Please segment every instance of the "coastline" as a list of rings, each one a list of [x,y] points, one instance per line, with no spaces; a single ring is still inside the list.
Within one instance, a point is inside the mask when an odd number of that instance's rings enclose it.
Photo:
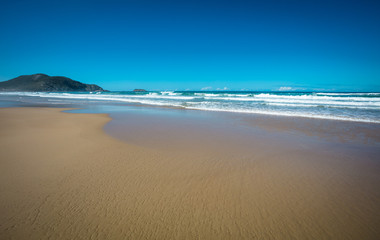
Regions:
[[[107,124],[111,119],[107,114],[62,113],[59,108],[0,108],[0,122],[1,196],[0,238],[29,238],[80,239],[97,238],[130,239],[152,238],[175,239],[246,239],[250,238],[269,239],[375,239],[380,237],[378,228],[380,207],[379,173],[380,167],[373,154],[353,150],[341,153],[331,149],[321,148],[306,136],[294,142],[289,140],[292,133],[275,139],[276,135],[265,135],[265,130],[253,129],[248,139],[240,137],[247,130],[226,129],[224,120],[190,118],[184,125],[174,125],[180,121],[167,122],[168,116],[159,117],[153,112],[150,119],[128,113],[128,118],[118,118],[125,125]],[[123,142],[106,134],[108,126],[127,137]],[[180,133],[164,131],[168,129],[183,129]],[[258,124],[261,129],[264,123],[252,122],[247,125]],[[274,126],[274,134],[281,130]],[[202,128],[197,122],[206,123]],[[153,139],[147,140],[149,133]]]
[[[362,123],[380,123],[379,115],[380,105],[380,93],[376,92],[361,93],[357,92],[348,93],[330,92],[290,92],[230,91],[148,91],[146,92],[117,91],[113,92],[20,92],[0,93],[0,98],[10,101],[17,101],[26,103],[51,104],[79,104],[102,103],[119,105],[122,104],[139,104],[151,107],[153,106],[167,108],[213,112],[222,112],[235,114],[258,115],[281,117],[292,117],[327,120],[348,121]]]

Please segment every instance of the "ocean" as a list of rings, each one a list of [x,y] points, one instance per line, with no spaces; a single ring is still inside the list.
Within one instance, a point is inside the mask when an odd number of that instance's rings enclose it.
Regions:
[[[281,116],[314,118],[362,122],[380,123],[380,93],[373,92],[369,93],[350,93],[328,92],[258,92],[254,91],[250,92],[246,91],[154,91],[144,92],[122,91],[115,91],[111,92],[73,92],[53,93],[39,92],[35,93],[27,92],[1,92],[0,96],[6,96],[18,101],[27,101],[31,99],[51,104],[77,104],[81,102],[92,102],[125,103],[149,105],[208,111],[233,112],[251,114],[261,114]]]

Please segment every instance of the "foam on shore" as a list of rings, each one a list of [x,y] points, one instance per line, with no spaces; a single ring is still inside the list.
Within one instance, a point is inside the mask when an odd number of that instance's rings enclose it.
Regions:
[[[46,99],[64,99],[68,103],[74,101],[100,101],[114,103],[135,103],[156,106],[174,107],[178,108],[198,110],[253,114],[257,114],[324,119],[361,122],[380,123],[380,93],[322,93],[274,92],[208,92],[164,91],[157,91],[155,92],[106,92],[72,93],[27,93],[23,92],[13,93],[0,93],[0,96],[4,95],[25,96]]]

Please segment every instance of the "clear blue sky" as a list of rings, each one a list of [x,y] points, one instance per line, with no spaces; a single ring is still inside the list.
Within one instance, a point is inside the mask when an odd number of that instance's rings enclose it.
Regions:
[[[42,73],[64,76],[87,83],[94,83],[111,90],[127,90],[136,88],[181,90],[190,89],[195,90],[207,87],[214,89],[227,87],[232,90],[248,89],[253,90],[275,90],[284,87],[301,90],[380,91],[380,1],[375,0],[339,1],[330,0],[246,1],[210,1],[204,0],[180,1],[111,0],[105,1],[17,1],[1,0],[0,5],[0,80],[7,80],[22,74]]]

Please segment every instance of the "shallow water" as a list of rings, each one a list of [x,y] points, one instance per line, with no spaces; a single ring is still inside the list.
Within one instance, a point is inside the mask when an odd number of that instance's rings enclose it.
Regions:
[[[118,104],[125,103],[172,107],[208,111],[229,112],[278,116],[300,117],[351,121],[380,123],[380,93],[329,93],[307,92],[233,92],[223,91],[207,92],[173,91],[137,92],[125,92],[90,92],[76,93],[72,92],[62,93],[27,93],[23,92],[13,93],[0,93],[4,97],[12,97],[18,101],[30,101],[33,96],[33,101],[42,102],[47,102],[58,105],[67,104],[79,104],[84,103],[88,104],[101,102]]]

